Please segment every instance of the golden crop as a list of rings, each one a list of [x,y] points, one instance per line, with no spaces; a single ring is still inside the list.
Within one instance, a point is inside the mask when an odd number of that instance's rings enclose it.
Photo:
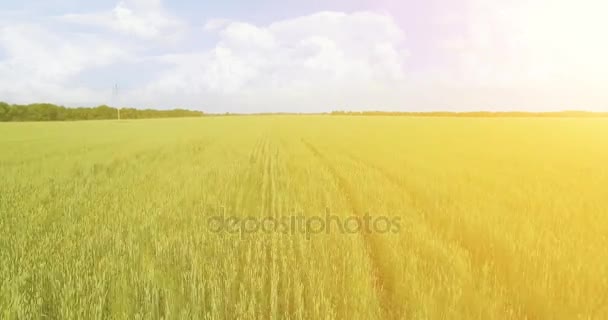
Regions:
[[[406,319],[608,319],[608,119],[352,117],[346,116],[244,116],[191,119],[0,124],[0,319]],[[398,232],[380,232],[363,228],[354,232],[288,229],[295,213],[306,221],[325,216],[328,211],[340,220],[385,217],[399,223]],[[268,219],[287,221],[281,232],[264,232],[238,222]],[[233,232],[210,229],[209,219],[219,213],[236,219]]]

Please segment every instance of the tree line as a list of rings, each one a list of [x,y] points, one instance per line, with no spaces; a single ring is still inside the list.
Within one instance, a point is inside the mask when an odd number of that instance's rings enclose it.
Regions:
[[[608,117],[608,112],[571,111],[547,112],[489,112],[485,111],[471,112],[396,112],[374,111],[363,111],[359,112],[347,111],[332,111],[331,115],[367,116],[405,116],[428,117]]]
[[[104,105],[92,108],[78,107],[80,108],[69,108],[47,103],[40,103],[24,105],[11,104],[0,102],[0,122],[39,121],[62,121],[85,120],[96,120],[117,119],[118,113],[116,108],[111,107]],[[120,119],[127,119],[163,118],[186,117],[200,117],[205,114],[200,111],[195,111],[182,109],[164,110],[120,108]]]
[[[92,108],[81,107],[77,108],[69,108],[48,103],[39,103],[23,105],[0,102],[0,122],[39,121],[60,121],[117,119],[118,113],[116,108],[104,105]],[[551,112],[490,112],[486,111],[472,112],[400,112],[378,111],[333,111],[329,115],[368,116],[405,116],[428,117],[608,117],[608,112],[569,111]],[[120,108],[120,119],[174,118],[179,117],[200,117],[205,115],[203,112],[183,109],[161,110],[148,109]],[[293,114],[291,113],[270,113],[274,114]],[[220,114],[224,115],[240,115],[238,114]],[[257,115],[267,115],[263,113]]]

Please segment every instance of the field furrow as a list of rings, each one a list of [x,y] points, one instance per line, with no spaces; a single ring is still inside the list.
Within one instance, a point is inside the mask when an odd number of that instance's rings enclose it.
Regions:
[[[382,318],[392,318],[398,315],[391,315],[392,311],[396,309],[392,305],[393,303],[391,294],[392,290],[392,283],[386,279],[384,270],[386,262],[381,260],[377,253],[379,252],[376,241],[373,236],[366,230],[360,230],[359,233],[363,240],[367,255],[371,262],[373,283],[379,300],[381,304],[382,312]],[[364,212],[357,196],[348,182],[336,169],[332,164],[315,146],[305,140],[302,141],[315,157],[322,163],[335,179],[338,185],[340,190],[346,198],[349,208],[354,215],[363,219]]]

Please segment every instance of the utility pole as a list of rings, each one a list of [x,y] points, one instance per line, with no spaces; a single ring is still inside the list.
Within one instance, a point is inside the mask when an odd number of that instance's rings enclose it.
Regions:
[[[115,84],[112,95],[112,104],[116,107],[117,111],[117,120],[121,120],[120,113],[120,107],[119,107],[117,102],[118,100],[119,89],[118,84]]]

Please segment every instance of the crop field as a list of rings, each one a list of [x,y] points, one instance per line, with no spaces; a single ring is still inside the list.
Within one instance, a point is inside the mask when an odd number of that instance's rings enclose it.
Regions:
[[[236,116],[183,119],[0,124],[0,319],[608,319],[608,119],[474,118],[433,118],[368,116]]]

